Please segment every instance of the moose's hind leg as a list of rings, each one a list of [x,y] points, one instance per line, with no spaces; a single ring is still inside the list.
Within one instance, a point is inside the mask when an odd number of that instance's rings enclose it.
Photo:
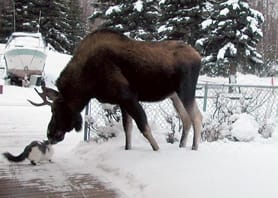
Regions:
[[[185,107],[191,120],[193,127],[194,132],[193,141],[192,150],[198,150],[198,148],[201,138],[202,120],[202,116],[200,111],[198,107],[195,99],[191,102],[186,104]]]
[[[131,147],[131,140],[132,124],[132,119],[131,117],[126,111],[123,107],[121,107],[122,117],[123,126],[125,134],[125,149],[127,150],[131,149],[132,145]]]
[[[179,146],[182,147],[186,147],[187,138],[189,133],[189,131],[191,127],[191,121],[189,116],[186,110],[185,109],[183,104],[179,97],[178,97],[176,93],[169,98],[171,99],[176,110],[182,122],[183,126],[183,130],[182,135],[181,137]]]
[[[148,124],[147,119],[145,112],[142,107],[137,100],[131,97],[132,98],[126,99],[123,101],[121,105],[127,112],[135,121],[139,129],[147,140],[148,140],[152,147],[154,151],[160,150],[159,149],[159,147],[151,132],[150,128]]]

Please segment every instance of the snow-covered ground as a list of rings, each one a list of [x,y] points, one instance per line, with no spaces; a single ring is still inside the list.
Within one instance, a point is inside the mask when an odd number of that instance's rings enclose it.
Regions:
[[[188,143],[188,147],[184,149],[178,148],[178,144],[168,144],[165,140],[165,134],[158,128],[152,126],[153,132],[161,148],[159,152],[154,152],[135,126],[132,139],[133,149],[128,151],[124,151],[124,134],[121,126],[115,126],[118,136],[106,142],[99,143],[91,142],[83,142],[83,134],[72,132],[68,134],[63,142],[55,146],[54,163],[64,167],[73,172],[91,174],[106,182],[110,183],[111,187],[118,189],[122,192],[124,197],[137,198],[150,198],[154,197],[161,198],[202,198],[206,197],[217,198],[259,198],[263,197],[274,198],[278,196],[277,180],[278,176],[278,128],[276,128],[272,138],[268,139],[257,137],[254,141],[246,143],[223,141],[211,143],[201,143],[199,151],[190,151],[191,139]],[[0,138],[0,152],[4,152],[8,145],[11,152],[18,153],[31,141],[36,139],[40,140],[45,138],[47,125],[51,114],[49,107],[33,107],[27,103],[25,99],[40,100],[32,88],[22,88],[4,85],[3,93],[0,97],[0,133],[6,133],[5,138]],[[70,57],[65,55],[50,52],[45,71],[49,85],[53,82]],[[245,83],[262,82],[266,84],[270,83],[270,78],[260,79],[253,76],[239,75],[238,80]],[[22,173],[22,178],[47,178],[49,173],[53,170],[50,165],[41,164],[49,171],[38,173],[34,172],[32,176]],[[57,184],[53,183],[53,188],[67,183],[59,175],[59,170],[54,170],[57,177]],[[213,79],[201,76],[200,80],[225,83],[228,79]],[[17,138],[17,132],[26,133],[27,130],[29,135],[22,139]],[[0,156],[1,163],[10,164]],[[242,128],[248,127],[242,123]]]

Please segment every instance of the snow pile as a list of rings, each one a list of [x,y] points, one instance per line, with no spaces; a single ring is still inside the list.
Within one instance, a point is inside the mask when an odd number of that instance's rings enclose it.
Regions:
[[[252,116],[246,113],[242,113],[244,114],[234,115],[237,117],[235,118],[234,116],[235,121],[232,125],[231,135],[232,135],[235,140],[240,141],[246,142],[254,140],[258,135],[259,129],[260,128],[259,125]]]

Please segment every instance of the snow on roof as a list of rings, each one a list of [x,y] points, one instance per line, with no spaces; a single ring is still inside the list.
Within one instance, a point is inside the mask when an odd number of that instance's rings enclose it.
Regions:
[[[35,33],[21,32],[14,32],[14,34],[13,32],[11,36],[14,37],[19,37],[17,36],[25,37],[23,36],[32,37],[42,37],[41,33],[37,32],[39,33]]]
[[[5,46],[7,45],[0,43],[0,55],[4,53],[5,49]]]
[[[18,32],[14,32],[10,37],[7,43],[7,48],[17,46],[17,47],[20,46],[39,47],[45,47],[45,44],[43,39],[41,33],[36,33]]]

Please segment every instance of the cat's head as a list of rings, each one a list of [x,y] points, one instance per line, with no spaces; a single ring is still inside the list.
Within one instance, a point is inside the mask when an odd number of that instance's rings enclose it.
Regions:
[[[46,145],[52,145],[50,141],[48,140],[43,140],[43,143]]]

